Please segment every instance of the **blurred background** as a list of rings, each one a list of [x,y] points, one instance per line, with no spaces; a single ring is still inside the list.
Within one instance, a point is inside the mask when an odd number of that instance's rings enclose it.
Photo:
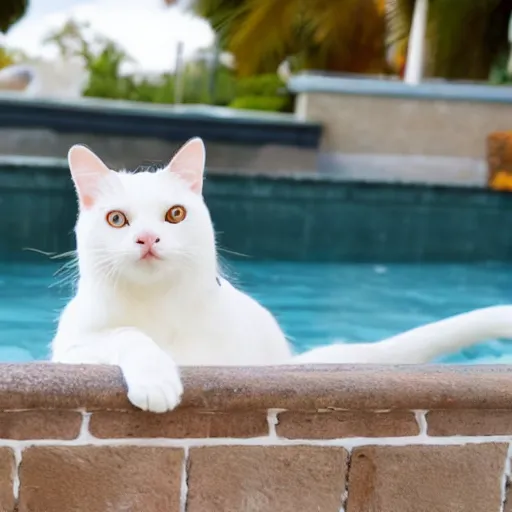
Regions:
[[[404,77],[412,35],[415,0],[346,0],[335,2],[316,0],[286,0],[281,2],[241,0],[88,0],[4,0],[0,9],[0,26],[4,34],[0,42],[0,67],[24,63],[59,63],[77,58],[82,62],[88,77],[80,94],[86,96],[158,103],[199,103],[271,111],[293,111],[293,95],[284,87],[291,74],[306,70],[330,73],[400,79]],[[509,82],[508,62],[510,54],[509,21],[512,4],[509,0],[468,0],[460,3],[447,0],[428,0],[417,7],[426,11],[424,23],[414,27],[422,38],[423,79],[502,84]],[[409,60],[418,57],[409,53]]]
[[[208,149],[205,197],[218,234],[220,256],[225,274],[275,312],[298,351],[337,340],[349,342],[374,341],[434,320],[479,307],[512,302],[512,0],[122,0],[1,0],[0,11],[0,360],[21,361],[45,358],[59,312],[72,293],[76,273],[73,228],[76,217],[76,202],[65,158],[71,144],[86,143],[113,168],[150,169],[167,163],[176,149],[192,136],[202,136]],[[504,340],[493,340],[441,359],[457,363],[504,363],[512,361],[512,345]]]

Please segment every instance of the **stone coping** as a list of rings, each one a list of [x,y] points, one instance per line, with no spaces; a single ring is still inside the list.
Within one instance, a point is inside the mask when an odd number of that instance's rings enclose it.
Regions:
[[[493,409],[510,410],[512,406],[512,365],[489,366],[407,365],[397,366],[348,365],[314,365],[308,366],[254,367],[187,367],[182,370],[185,392],[181,408],[195,408],[214,411],[227,411],[265,409],[309,410],[334,409],[368,410],[413,409]],[[26,364],[0,364],[0,410],[9,411],[34,409],[133,410],[126,397],[126,392],[120,369],[114,366],[68,365],[49,363],[30,363]]]
[[[512,103],[512,87],[461,83],[437,82],[425,82],[414,86],[407,84],[400,80],[364,78],[352,78],[306,73],[294,75],[289,79],[287,86],[293,93],[327,93],[368,96],[382,96],[386,97],[435,100],[469,101],[499,103]]]
[[[266,113],[202,105],[167,105],[89,98],[75,100],[52,98],[29,98],[13,93],[1,93],[0,98],[0,127],[29,129],[42,128],[62,133],[88,133],[108,135],[129,136],[167,140],[181,140],[197,136],[204,137],[207,141],[226,142],[237,144],[269,144],[295,146],[314,148],[318,147],[321,133],[320,124],[299,119],[292,114]]]

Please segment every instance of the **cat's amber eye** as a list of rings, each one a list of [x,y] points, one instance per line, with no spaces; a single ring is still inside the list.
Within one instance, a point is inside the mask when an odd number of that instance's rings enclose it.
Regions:
[[[165,216],[165,220],[170,223],[176,224],[182,222],[185,218],[187,213],[185,208],[180,205],[175,205],[168,210]]]
[[[106,219],[108,223],[111,227],[117,228],[121,228],[128,224],[128,221],[126,216],[123,212],[115,210],[110,212],[106,215]]]

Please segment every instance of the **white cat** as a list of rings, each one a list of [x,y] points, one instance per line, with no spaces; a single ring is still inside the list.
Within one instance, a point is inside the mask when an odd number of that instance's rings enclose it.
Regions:
[[[274,365],[317,362],[338,363],[387,363],[426,362],[437,355],[487,338],[512,335],[512,306],[496,307],[469,313],[420,328],[379,343],[356,345],[338,345],[318,349],[294,358],[285,336],[272,315],[249,296],[239,291],[219,275],[213,227],[208,210],[202,199],[202,191],[205,151],[202,141],[196,138],[185,144],[165,168],[153,173],[145,172],[134,174],[112,171],[90,150],[80,145],[70,148],[68,158],[79,201],[80,210],[76,230],[80,274],[76,295],[63,311],[52,347],[52,361],[64,363],[119,364],[126,380],[129,400],[140,409],[161,412],[172,409],[180,402],[182,387],[177,365]]]
[[[166,168],[154,173],[131,174],[109,170],[101,160],[84,146],[74,146],[69,153],[69,164],[79,198],[80,210],[76,231],[80,276],[76,295],[62,313],[56,336],[52,344],[52,359],[59,362],[116,364],[122,368],[132,403],[141,408],[159,412],[174,408],[180,399],[182,388],[176,364],[183,365],[263,365],[285,363],[291,356],[290,348],[277,322],[267,310],[219,276],[213,227],[201,194],[205,156],[204,145],[200,139],[192,139],[180,150]]]

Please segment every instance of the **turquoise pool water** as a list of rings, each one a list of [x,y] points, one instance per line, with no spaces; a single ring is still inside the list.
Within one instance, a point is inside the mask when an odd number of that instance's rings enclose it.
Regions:
[[[226,265],[232,279],[273,311],[299,351],[339,339],[352,342],[377,340],[431,321],[475,308],[512,302],[512,265],[491,264],[485,265],[398,265],[270,263],[265,262],[237,261]],[[70,294],[69,285],[59,284],[59,278],[53,276],[61,264],[0,263],[0,361],[18,362],[44,359],[48,355],[47,347],[53,333],[57,316]],[[469,363],[512,363],[512,342],[494,340],[443,358],[442,362]]]

